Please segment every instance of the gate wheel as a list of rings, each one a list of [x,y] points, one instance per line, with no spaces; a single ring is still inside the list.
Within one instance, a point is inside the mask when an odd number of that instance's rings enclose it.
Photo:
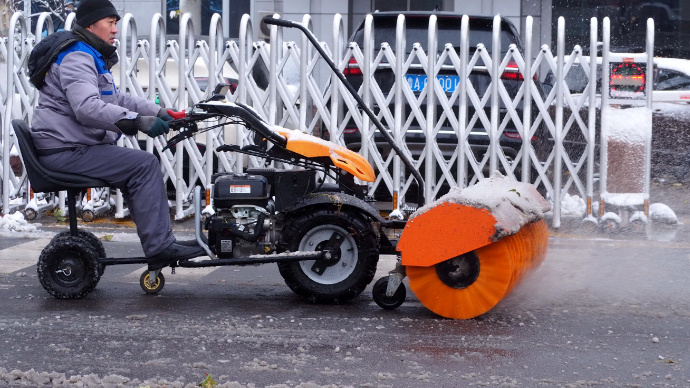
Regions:
[[[24,215],[25,219],[31,221],[36,219],[37,218],[37,214],[36,210],[30,208],[26,208],[24,211]]]
[[[609,233],[615,233],[619,231],[620,229],[620,224],[616,221],[612,219],[607,219],[601,222],[601,227],[604,232]]]
[[[81,217],[84,222],[93,222],[95,218],[95,215],[93,211],[91,210],[83,210],[82,213]]]

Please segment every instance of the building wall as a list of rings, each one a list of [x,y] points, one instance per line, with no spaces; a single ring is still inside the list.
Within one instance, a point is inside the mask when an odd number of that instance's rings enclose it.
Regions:
[[[134,17],[137,28],[138,37],[148,37],[150,34],[152,16],[156,13],[160,13],[165,16],[163,7],[165,6],[165,2],[160,0],[111,0],[120,15],[123,16],[127,13],[131,13]]]
[[[541,45],[551,43],[551,0],[486,0],[471,2],[463,0],[455,0],[453,12],[471,15],[493,16],[499,14],[512,22],[519,30],[521,35],[525,37],[526,20],[527,16],[533,16],[533,22],[533,55],[537,54]]]
[[[291,0],[288,2],[284,3],[282,16],[287,19],[299,22],[301,22],[305,14],[309,14],[311,18],[314,33],[320,41],[325,41],[331,48],[333,39],[333,22],[335,14],[339,13],[342,17],[344,30],[347,34],[348,22],[348,1],[342,1],[302,0]],[[285,29],[284,34],[285,40],[301,41],[301,32]]]
[[[499,14],[509,20],[518,27],[520,25],[521,9],[521,0],[486,0],[471,2],[463,0],[455,0],[454,5],[454,12],[472,15],[476,15],[493,16]]]

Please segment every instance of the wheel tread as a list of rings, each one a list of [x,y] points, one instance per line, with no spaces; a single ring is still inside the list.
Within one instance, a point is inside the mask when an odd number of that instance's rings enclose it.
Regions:
[[[298,251],[300,241],[306,232],[317,225],[332,223],[351,231],[356,242],[359,253],[358,261],[352,275],[347,279],[334,285],[319,284],[306,277],[300,268],[299,262],[278,264],[279,271],[288,287],[297,294],[312,303],[340,304],[358,296],[374,278],[378,261],[377,239],[374,232],[369,226],[368,221],[359,214],[350,210],[334,208],[312,208],[293,216],[285,221],[278,248],[282,251]]]
[[[100,278],[100,265],[96,251],[92,247],[90,243],[80,237],[66,236],[53,238],[49,244],[44,248],[39,257],[37,268],[38,277],[41,284],[48,293],[58,299],[77,299],[82,298],[95,288]],[[51,262],[59,257],[62,251],[67,249],[76,251],[83,260],[86,267],[86,278],[76,287],[66,288],[54,283],[50,275],[49,270]]]

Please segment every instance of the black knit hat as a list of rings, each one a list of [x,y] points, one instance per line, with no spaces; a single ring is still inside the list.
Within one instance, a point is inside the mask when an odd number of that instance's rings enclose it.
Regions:
[[[120,17],[112,3],[108,0],[82,0],[77,7],[75,22],[80,26],[85,28],[102,19],[108,17],[116,17],[119,22]]]

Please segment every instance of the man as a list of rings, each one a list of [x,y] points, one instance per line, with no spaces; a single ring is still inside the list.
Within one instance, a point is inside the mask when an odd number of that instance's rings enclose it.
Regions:
[[[40,90],[39,100],[32,119],[32,135],[41,163],[51,170],[76,174],[105,180],[122,191],[133,219],[151,270],[160,269],[171,263],[205,255],[204,251],[195,241],[177,242],[172,233],[167,195],[159,163],[153,155],[146,152],[116,146],[115,142],[122,134],[135,135],[140,131],[153,138],[169,132],[167,122],[173,118],[156,104],[140,97],[119,92],[115,87],[110,69],[117,61],[116,49],[113,44],[118,31],[116,25],[120,18],[110,0],[83,0],[77,8],[75,24],[71,32],[57,33],[48,37],[42,46],[35,49],[29,61],[31,80]]]

